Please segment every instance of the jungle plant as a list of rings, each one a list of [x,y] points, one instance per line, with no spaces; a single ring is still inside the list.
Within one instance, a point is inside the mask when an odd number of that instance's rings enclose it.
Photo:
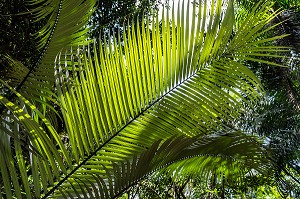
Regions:
[[[8,96],[0,96],[0,101],[3,105],[1,114],[0,139],[1,197],[14,198],[116,198],[147,175],[157,171],[163,171],[170,174],[185,175],[196,173],[206,179],[225,179],[229,183],[242,183],[244,177],[258,173],[265,175],[271,172],[266,152],[255,137],[246,135],[230,126],[230,121],[237,119],[244,110],[244,104],[251,106],[260,100],[263,95],[263,89],[258,79],[240,60],[246,60],[264,62],[275,66],[279,65],[262,59],[264,57],[280,57],[277,52],[286,51],[286,48],[270,45],[271,41],[282,38],[286,35],[263,39],[257,39],[276,25],[267,28],[267,24],[281,11],[269,12],[270,3],[258,3],[236,27],[233,1],[200,1],[192,5],[179,1],[179,11],[164,9],[162,21],[155,15],[151,21],[146,17],[143,23],[133,21],[123,34],[123,41],[120,40],[120,33],[105,34],[105,41],[93,42],[84,37],[88,30],[84,25],[94,8],[96,1],[74,0],[44,1],[31,1],[37,20],[49,16],[49,22],[40,32],[40,58],[22,78],[18,87],[12,89],[5,81],[0,82],[12,91]],[[55,114],[60,115],[61,119],[57,119]]]

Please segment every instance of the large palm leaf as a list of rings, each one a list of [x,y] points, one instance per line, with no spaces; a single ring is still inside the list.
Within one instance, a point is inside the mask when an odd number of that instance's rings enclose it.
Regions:
[[[173,13],[172,27],[170,27],[168,18],[162,21],[162,30],[160,31],[157,18],[151,26],[152,33],[142,24],[133,24],[127,33],[122,36],[125,40],[122,47],[117,45],[117,37],[110,37],[99,46],[98,51],[96,46],[93,47],[93,57],[88,47],[81,47],[88,50],[74,53],[67,52],[65,62],[57,61],[57,86],[59,94],[59,99],[62,105],[65,119],[69,121],[67,127],[73,154],[76,159],[86,154],[91,154],[80,164],[80,168],[73,170],[75,178],[67,176],[72,183],[77,177],[83,175],[86,180],[92,171],[100,172],[103,166],[110,167],[112,162],[119,161],[149,147],[156,139],[166,139],[171,136],[178,135],[194,136],[207,134],[216,129],[226,129],[226,122],[239,116],[239,110],[232,112],[233,108],[242,110],[241,101],[246,100],[254,101],[259,98],[260,84],[252,72],[235,60],[242,57],[246,59],[257,60],[257,56],[274,56],[264,52],[272,52],[273,48],[256,46],[263,42],[256,39],[261,33],[256,31],[261,30],[277,13],[268,15],[268,4],[262,4],[261,9],[255,8],[249,17],[253,17],[252,21],[246,20],[233,39],[229,40],[234,22],[233,4],[229,1],[225,12],[221,9],[224,2],[218,1],[213,3],[208,10],[207,6],[208,2],[204,2],[203,9],[199,9],[198,18],[189,22],[183,11],[175,17]],[[195,5],[191,12],[198,12]],[[71,58],[72,71],[68,62]],[[272,38],[265,41],[271,41],[277,38]],[[67,181],[63,186],[69,186]],[[210,12],[209,19],[206,12]],[[250,53],[245,53],[246,48]]]
[[[234,16],[233,3],[219,0],[210,4],[205,0],[198,9],[195,3],[191,10],[194,14],[191,21],[183,9],[176,14],[172,11],[170,24],[168,10],[160,28],[157,17],[150,26],[148,19],[144,24],[133,24],[124,35],[124,42],[113,36],[102,42],[91,51],[89,46],[82,46],[74,52],[68,51],[62,56],[57,57],[55,68],[56,88],[69,142],[66,150],[58,134],[47,119],[28,101],[23,96],[18,94],[21,103],[25,104],[26,110],[1,96],[0,101],[10,110],[3,121],[4,126],[1,136],[8,140],[10,135],[18,136],[12,132],[21,128],[21,132],[28,132],[31,146],[39,153],[26,159],[21,151],[21,145],[17,141],[13,153],[9,144],[0,149],[6,161],[1,162],[1,173],[5,189],[5,193],[8,197],[14,194],[20,196],[19,188],[25,189],[27,198],[39,197],[42,191],[46,197],[54,193],[53,197],[60,196],[92,196],[102,187],[110,190],[110,197],[117,195],[129,185],[150,172],[180,160],[190,158],[187,162],[190,168],[194,166],[208,154],[206,161],[213,161],[212,156],[229,157],[229,159],[240,159],[247,171],[251,167],[259,170],[260,165],[256,159],[261,152],[260,148],[252,149],[256,141],[236,138],[237,142],[225,137],[216,137],[225,141],[211,144],[204,136],[218,130],[225,131],[229,129],[226,124],[230,121],[237,118],[243,110],[243,103],[255,102],[260,98],[262,88],[259,81],[252,72],[239,62],[240,58],[261,61],[260,56],[278,56],[271,53],[278,47],[270,46],[260,46],[261,43],[272,41],[283,36],[257,41],[266,24],[279,13],[268,14],[269,3],[261,4],[251,12],[231,38],[234,27]],[[130,160],[120,173],[116,164],[124,165],[123,161],[133,156],[139,157],[141,167],[146,159],[155,162],[142,172],[139,168],[133,171]],[[184,136],[173,143],[174,147],[164,151],[166,158],[163,162],[159,151],[164,145],[152,144],[159,139],[167,140],[173,136]],[[208,141],[191,152],[182,154],[179,150],[187,148],[185,140],[194,137]],[[110,182],[108,173],[112,171],[126,176],[125,168],[133,173],[110,186],[103,186]],[[36,193],[31,193],[31,182],[26,181],[27,175],[26,166],[30,164]],[[17,155],[17,170],[10,166],[15,152]],[[21,174],[22,184],[17,180],[17,176],[8,175],[16,170]],[[237,148],[229,146],[241,146],[249,150],[236,154]],[[189,161],[197,155],[202,157],[195,161]],[[221,158],[222,162],[231,163],[227,158]],[[140,154],[148,148],[147,156]],[[11,185],[16,190],[12,194]],[[219,149],[228,147],[228,151]],[[26,92],[32,91],[28,86]],[[33,78],[41,79],[38,75]],[[251,147],[246,143],[252,143]]]
[[[118,164],[113,163],[110,168],[103,165],[98,167],[99,170],[88,170],[79,174],[74,174],[72,178],[62,186],[57,186],[57,193],[52,197],[55,198],[65,197],[76,198],[116,198],[129,188],[144,178],[151,173],[157,171],[167,171],[167,175],[183,175],[182,170],[184,171],[184,174],[196,174],[208,180],[213,175],[217,174],[218,178],[222,179],[226,178],[227,181],[234,180],[237,185],[238,180],[242,180],[241,176],[248,175],[252,168],[261,168],[254,164],[262,164],[264,160],[262,147],[261,149],[258,143],[248,140],[252,138],[236,132],[228,134],[216,134],[200,138],[198,137],[189,138],[183,137],[171,138],[161,143],[161,141],[156,142],[145,151],[138,156],[134,156],[133,158]],[[248,149],[244,151],[239,149],[240,147]],[[219,146],[225,148],[215,148]]]

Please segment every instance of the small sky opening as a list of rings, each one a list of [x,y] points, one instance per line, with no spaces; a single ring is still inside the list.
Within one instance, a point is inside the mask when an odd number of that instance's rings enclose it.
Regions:
[[[191,28],[192,21],[193,15],[193,6],[196,5],[196,9],[195,14],[197,17],[199,13],[199,9],[202,9],[202,14],[203,12],[203,5],[205,1],[205,0],[164,0],[160,6],[159,5],[158,17],[161,21],[163,12],[163,6],[165,9],[165,17],[167,9],[169,9],[169,19],[173,18],[172,17],[172,10],[174,6],[175,23],[177,26],[177,16],[178,12],[183,10],[184,12],[184,17],[189,16],[189,27]],[[209,22],[211,13],[211,8],[212,0],[206,0],[207,8],[206,21],[206,28]],[[223,14],[227,7],[227,1],[223,1],[221,10],[222,8]],[[198,17],[195,18],[195,22],[197,25],[197,19]],[[217,3],[215,0],[215,8],[216,10],[216,5]],[[184,22],[186,22],[186,18],[185,17]]]

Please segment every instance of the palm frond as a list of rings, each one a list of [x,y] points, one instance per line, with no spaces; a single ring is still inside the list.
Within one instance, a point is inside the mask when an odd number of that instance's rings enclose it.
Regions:
[[[53,75],[48,75],[53,73],[53,61],[57,53],[63,48],[72,46],[76,46],[80,43],[86,42],[86,34],[89,29],[85,26],[95,7],[96,1],[94,0],[89,1],[83,0],[38,0],[40,1],[30,0],[27,3],[33,7],[31,11],[38,22],[38,20],[48,19],[45,25],[38,34],[38,49],[40,49],[40,54],[37,58],[35,64],[31,66],[29,70],[16,88],[22,95],[28,99],[34,99],[41,102],[41,96],[51,99],[53,94],[52,90],[54,82]]]
[[[232,2],[228,1],[227,9],[222,11],[223,1],[217,1],[208,8],[206,1],[199,10],[195,4],[191,12],[198,13],[198,18],[193,19],[191,26],[195,30],[190,30],[188,16],[183,12],[173,13],[172,28],[167,20],[162,19],[162,33],[159,27],[158,19],[155,17],[150,28],[147,19],[145,24],[133,24],[122,37],[126,39],[123,43],[114,36],[109,35],[107,40],[100,44],[98,48],[94,45],[92,54],[89,46],[83,46],[76,52],[66,52],[65,56],[58,56],[56,63],[56,73],[58,97],[62,107],[73,156],[76,160],[85,159],[73,171],[60,182],[64,187],[64,181],[86,172],[92,172],[101,173],[103,165],[107,168],[113,162],[124,160],[137,152],[148,148],[156,139],[166,139],[175,135],[184,135],[189,136],[204,135],[219,129],[227,129],[226,124],[238,116],[243,111],[242,102],[250,103],[259,100],[262,89],[259,81],[251,71],[237,61],[242,58],[240,50],[247,48],[256,49],[251,55],[257,60],[261,60],[258,56],[272,56],[272,51],[264,51],[269,47],[261,48],[256,38],[269,21],[277,15],[267,15],[268,3],[256,8],[250,17],[255,23],[247,23],[247,19],[236,35],[230,40],[234,22],[234,14]],[[278,36],[265,41],[271,41],[285,36]],[[211,12],[207,20],[206,12]],[[121,42],[122,46],[116,44]]]
[[[224,177],[229,181],[231,177],[236,181],[235,183],[241,182],[246,173],[253,169],[260,170],[261,166],[268,165],[263,156],[265,151],[261,148],[259,143],[249,136],[246,136],[239,132],[234,132],[227,134],[219,134],[211,135],[200,138],[198,137],[188,138],[184,136],[170,138],[162,142],[158,141],[141,154],[130,159],[125,162],[114,163],[109,167],[102,165],[101,169],[105,173],[98,173],[87,171],[74,176],[74,178],[69,180],[63,187],[59,187],[56,193],[51,197],[58,198],[65,196],[72,198],[116,198],[129,188],[137,183],[151,173],[157,170],[166,170],[174,175],[178,174],[182,175],[182,171],[193,173],[198,172],[198,175],[203,176],[203,178],[208,179],[212,173],[217,173]],[[241,147],[248,150],[235,150]],[[269,167],[262,170],[270,169]]]
[[[5,193],[7,198],[11,198],[14,194],[16,197],[23,198],[21,194],[22,186],[26,194],[26,198],[31,198],[40,197],[42,192],[46,193],[49,185],[54,185],[54,179],[59,178],[62,173],[67,173],[67,169],[72,163],[70,158],[62,142],[60,137],[51,124],[35,106],[18,93],[13,90],[19,98],[20,106],[10,101],[4,97],[0,95],[0,103],[4,105],[8,110],[1,118],[0,137],[1,135],[1,149],[0,151],[2,155],[1,168],[2,179],[4,183]],[[31,170],[33,183],[28,180],[28,170]],[[17,167],[14,163],[14,157],[17,161]],[[46,128],[46,129],[41,126],[42,122]],[[27,109],[31,111],[29,115]]]

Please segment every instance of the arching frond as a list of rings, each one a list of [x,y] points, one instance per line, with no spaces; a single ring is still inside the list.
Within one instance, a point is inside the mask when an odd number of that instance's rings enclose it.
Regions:
[[[72,162],[68,153],[62,142],[61,138],[50,123],[39,110],[21,95],[14,91],[19,98],[20,106],[8,100],[4,97],[0,95],[0,101],[8,110],[1,118],[1,125],[0,130],[1,144],[0,153],[2,154],[1,171],[6,197],[11,199],[13,195],[19,198],[24,198],[21,194],[22,186],[26,194],[26,198],[36,198],[40,197],[42,192],[46,193],[49,185],[54,185],[54,179],[60,177],[62,173],[67,173],[67,168],[71,166]],[[28,169],[30,169],[32,174],[30,175],[33,181],[33,183],[28,180]],[[16,158],[17,166],[13,164]],[[27,109],[30,109],[30,116]],[[42,123],[46,127],[41,127]]]
[[[29,67],[29,71],[24,75],[17,88],[18,91],[22,93],[23,96],[31,100],[42,101],[40,97],[52,98],[53,93],[52,90],[54,82],[53,73],[53,62],[57,53],[63,48],[72,46],[76,46],[80,43],[86,42],[87,37],[86,34],[89,29],[85,26],[92,13],[95,8],[96,0],[45,0],[29,0],[28,4],[33,7],[31,11],[36,19],[37,20],[43,20],[47,19],[47,22],[38,34],[38,48],[41,53],[37,56],[35,64]]]
[[[259,143],[249,136],[246,136],[238,132],[233,133],[209,135],[201,138],[197,137],[189,138],[182,136],[175,138],[170,138],[163,142],[159,141],[155,143],[145,151],[138,156],[135,156],[125,162],[113,163],[109,168],[103,165],[99,165],[99,172],[101,169],[104,173],[89,172],[92,170],[86,170],[86,172],[76,175],[71,179],[62,187],[58,187],[56,194],[51,197],[56,198],[67,197],[71,198],[116,198],[129,188],[137,183],[151,173],[157,170],[166,169],[171,173],[175,172],[180,176],[181,171],[193,173],[198,173],[205,181],[210,178],[212,173],[216,173],[229,180],[235,180],[235,183],[241,183],[245,174],[252,169],[261,170],[261,166],[267,165],[263,156],[265,151],[260,147]],[[248,150],[236,150],[240,148],[244,148]],[[270,168],[263,168],[264,171]]]

